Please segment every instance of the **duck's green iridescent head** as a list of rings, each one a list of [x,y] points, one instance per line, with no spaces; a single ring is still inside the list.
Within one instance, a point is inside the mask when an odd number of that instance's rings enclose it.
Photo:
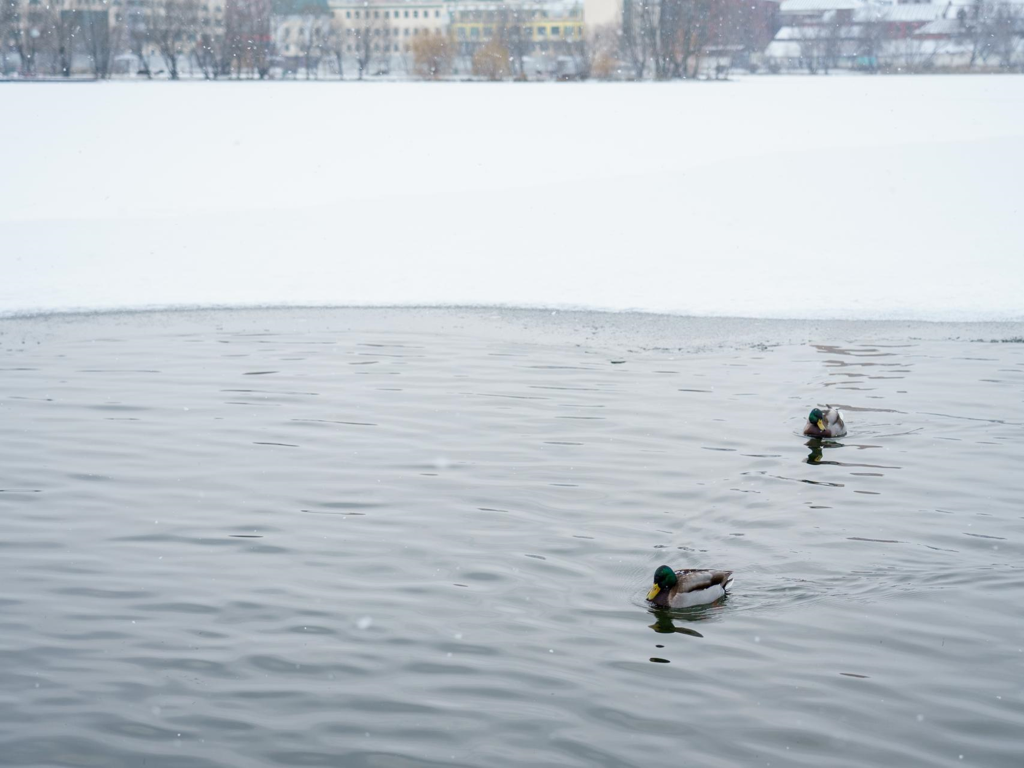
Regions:
[[[824,430],[826,427],[824,423],[824,414],[819,408],[813,408],[808,417],[809,422],[817,425],[819,429]]]
[[[649,601],[653,600],[660,592],[663,589],[669,590],[676,586],[678,579],[673,569],[666,565],[662,565],[657,568],[654,575],[654,583],[646,598]]]

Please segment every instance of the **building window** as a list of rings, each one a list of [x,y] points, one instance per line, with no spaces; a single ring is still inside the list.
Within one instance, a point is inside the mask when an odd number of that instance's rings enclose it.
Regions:
[[[414,10],[413,13],[413,18],[418,18],[419,16],[419,12],[418,10]]]
[[[389,18],[389,12],[390,11],[386,10],[384,12],[384,17],[385,19]]]
[[[360,17],[360,11],[356,10],[354,14],[356,19],[359,19]]]
[[[410,11],[406,10],[404,12],[404,18],[409,18],[409,12]]]
[[[435,10],[434,15],[435,18],[440,18],[440,14],[439,10]]]
[[[554,35],[558,35],[561,29],[557,26],[552,26],[551,29],[551,34]]]
[[[537,27],[537,34],[541,36],[547,35],[546,34],[546,32],[547,28],[543,26],[539,26],[541,27]]]
[[[375,18],[379,18],[379,11],[375,10],[373,13],[373,17]]]
[[[404,30],[404,34],[405,36],[409,36],[410,32],[410,30],[409,28],[405,28]]]
[[[488,37],[492,35],[493,33],[493,27],[489,26],[485,26],[483,29],[483,34]]]
[[[351,11],[346,11],[346,18],[351,18]]]
[[[473,38],[478,38],[480,35],[480,29],[476,27],[472,27],[470,31],[470,36]]]

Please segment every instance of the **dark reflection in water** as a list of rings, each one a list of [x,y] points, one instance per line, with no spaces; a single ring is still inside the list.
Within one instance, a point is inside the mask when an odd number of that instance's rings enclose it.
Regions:
[[[655,623],[650,625],[651,629],[658,633],[666,634],[677,633],[699,638],[705,637],[695,630],[682,626],[677,626],[674,622],[672,613],[663,610],[655,611],[650,611],[655,618]],[[696,616],[689,620],[697,620]]]
[[[823,463],[824,450],[826,443],[819,439],[811,439],[804,444],[811,450],[804,462],[811,464],[816,465]],[[827,462],[834,464],[835,462]]]
[[[849,468],[887,469],[892,470],[902,468],[898,466],[889,464],[880,464],[857,462],[843,462],[832,459],[825,459],[825,451],[842,448],[852,448],[865,449],[882,447],[878,445],[871,445],[843,443],[832,440],[825,440],[813,438],[804,444],[810,450],[803,463],[814,465],[824,465],[839,466]],[[870,474],[855,472],[851,475],[864,476]],[[872,475],[883,476],[883,473],[870,473]]]
[[[516,312],[380,310],[292,310],[118,315],[0,322],[0,763],[14,765],[176,766],[642,766],[686,759],[700,766],[1020,765],[1024,517],[1020,510],[1022,344],[971,345],[982,331],[899,324],[785,323]],[[737,579],[726,601],[684,611],[650,611],[638,596],[666,557],[674,567],[731,568]],[[807,403],[822,402],[841,387],[850,435],[834,442],[798,439]],[[991,336],[1018,339],[1018,327]]]

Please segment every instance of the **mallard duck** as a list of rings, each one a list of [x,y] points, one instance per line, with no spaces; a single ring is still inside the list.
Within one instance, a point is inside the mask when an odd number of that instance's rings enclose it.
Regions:
[[[653,605],[665,608],[681,608],[712,603],[724,596],[732,583],[733,576],[731,571],[717,571],[702,569],[684,569],[675,571],[665,564],[657,568],[654,575],[654,583],[646,598]]]
[[[802,433],[806,436],[820,438],[832,438],[846,436],[846,428],[840,410],[826,404],[825,410],[815,408],[810,411],[807,422]]]

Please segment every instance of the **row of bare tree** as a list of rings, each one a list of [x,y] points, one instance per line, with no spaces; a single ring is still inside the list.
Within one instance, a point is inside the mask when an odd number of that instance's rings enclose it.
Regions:
[[[659,80],[695,78],[700,71],[702,59],[710,49],[719,48],[746,54],[763,50],[775,30],[774,7],[761,1],[711,0],[623,0],[620,50],[635,79],[651,76]]]
[[[139,60],[142,71],[147,77],[151,75],[146,55],[148,44],[153,44],[166,64],[169,77],[178,80],[183,60],[193,63],[207,79],[232,76],[266,78],[270,73],[274,51],[272,35],[272,10],[270,0],[228,0],[224,6],[223,30],[211,28],[210,19],[204,16],[207,6],[195,0],[155,0],[151,13],[140,19],[132,33],[132,51]]]
[[[346,60],[354,65],[359,79],[372,72],[381,73],[388,71],[393,60],[405,53],[405,43],[398,44],[397,30],[393,30],[386,16],[365,13],[360,17],[344,20],[339,13],[331,14],[312,6],[291,18],[295,23],[287,25],[289,29],[297,32],[297,37],[286,42],[296,46],[300,56],[289,58],[301,60],[306,79],[319,77],[323,62],[327,61],[335,76],[344,77]],[[454,47],[446,35],[424,35],[416,35],[410,46],[410,53],[415,62],[414,72],[428,78],[436,78],[449,73],[454,54]]]
[[[490,39],[474,45],[446,34],[426,34],[399,42],[384,14],[357,14],[346,20],[320,6],[308,5],[291,17],[289,50],[298,49],[301,55],[284,57],[275,36],[282,20],[272,18],[271,0],[225,0],[223,16],[212,17],[209,4],[196,0],[125,0],[121,6],[97,5],[95,10],[62,8],[28,0],[0,0],[0,74],[15,68],[24,76],[67,76],[86,67],[97,78],[109,77],[118,58],[147,78],[162,72],[177,80],[183,71],[209,78],[267,78],[278,63],[286,74],[304,71],[307,78],[317,76],[326,67],[331,74],[344,78],[346,66],[354,66],[358,77],[386,71],[399,58],[403,69],[420,78],[439,79],[458,71],[489,79],[526,79],[539,75],[578,79],[620,77],[666,79],[697,77],[706,56],[722,50],[725,56],[762,51],[775,32],[774,4],[758,0],[624,0],[621,24],[545,42],[546,52],[538,60],[527,8],[506,4],[496,11]],[[824,71],[855,58],[869,68],[905,49],[908,69],[913,38],[894,46],[889,26],[832,18],[804,29],[799,41],[802,62],[811,72]],[[976,0],[959,15],[961,50],[969,50],[969,65],[1024,66],[1024,6],[996,0]]]
[[[109,77],[118,54],[132,52],[139,73],[151,78],[151,55],[157,52],[170,79],[179,79],[183,63],[187,61],[207,77],[266,77],[270,72],[273,50],[270,0],[226,0],[223,18],[210,18],[208,6],[196,0],[133,0],[114,8],[100,2],[95,9],[71,9],[23,0],[0,0],[0,71],[7,73],[12,65],[24,76],[56,75],[69,77],[79,61],[97,78]]]
[[[970,7],[961,9],[957,17],[960,22],[962,39],[969,42],[971,50],[968,66],[973,66],[980,61],[987,64],[993,62],[1006,69],[1015,67],[1024,71],[1024,6],[1018,3],[996,2],[992,0],[976,0]]]
[[[208,5],[198,0],[127,0],[120,6],[97,5],[97,11],[73,11],[26,0],[0,0],[0,68],[7,72],[13,63],[23,76],[70,75],[77,57],[98,79],[109,76],[118,53],[131,52],[123,61],[145,77],[152,77],[158,60],[167,76],[177,80],[185,67],[210,79],[226,77],[267,77],[278,61],[270,0],[225,0],[224,15],[212,19]],[[589,30],[585,36],[548,41],[550,58],[561,58],[559,74],[578,78],[619,76],[669,78],[694,77],[708,41],[726,27],[739,28],[747,21],[742,9],[753,6],[742,0],[625,0],[621,26]],[[536,51],[530,24],[532,10],[511,2],[496,9],[492,35],[484,43],[471,45],[443,34],[401,43],[401,54],[413,59],[408,69],[417,76],[443,77],[457,68],[491,79],[525,79],[539,72],[528,72],[528,61]],[[308,78],[318,74],[324,61],[336,76],[344,76],[346,61],[354,66],[360,79],[374,68],[386,72],[398,41],[388,35],[387,19],[366,12],[360,20],[345,20],[311,4],[303,11],[297,39],[289,41],[301,51],[302,67],[291,64],[292,71],[304,70]]]
[[[22,75],[52,74],[70,76],[75,56],[89,56],[97,76],[104,77],[109,73],[111,52],[118,43],[118,30],[112,31],[106,21],[107,12],[96,13],[86,10],[59,10],[53,6],[25,3],[20,0],[0,0],[0,72],[6,73],[13,57]]]

